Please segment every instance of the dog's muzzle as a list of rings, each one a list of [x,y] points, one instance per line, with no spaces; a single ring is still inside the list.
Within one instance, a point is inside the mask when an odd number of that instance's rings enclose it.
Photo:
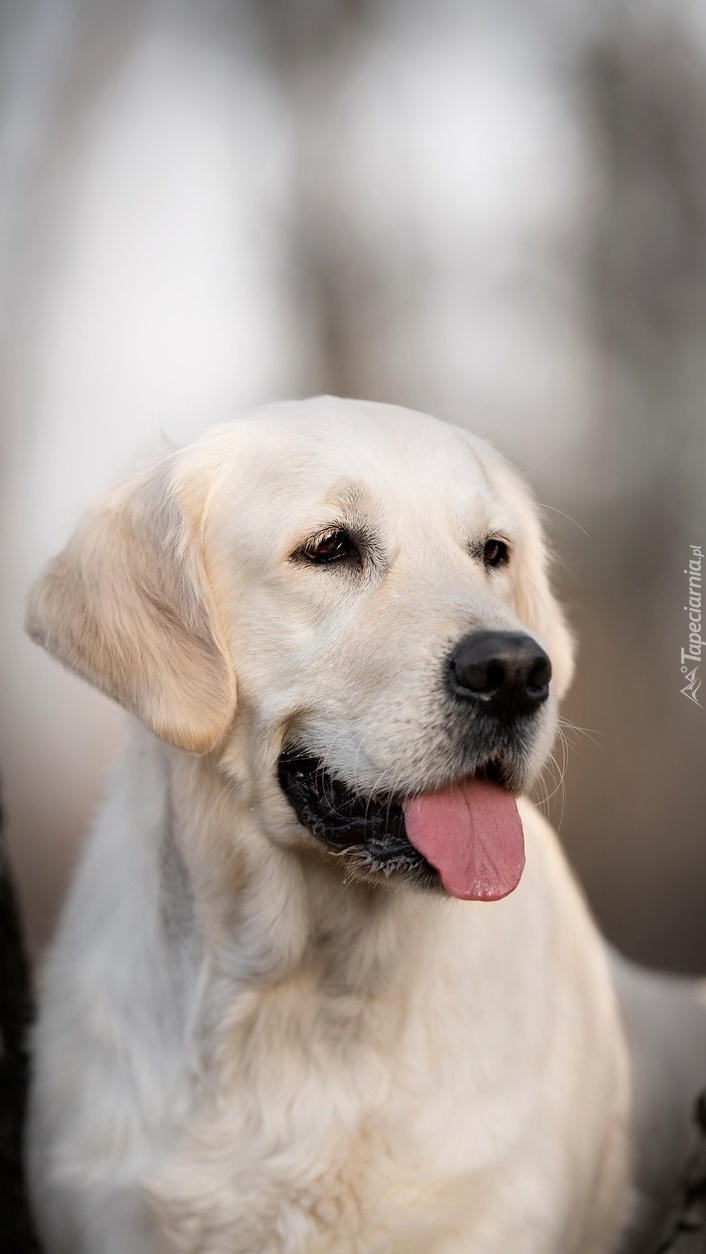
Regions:
[[[462,638],[443,661],[440,706],[448,711],[445,781],[421,787],[410,796],[360,794],[330,772],[319,757],[302,745],[291,745],[281,754],[278,765],[278,781],[300,823],[332,854],[344,858],[352,874],[367,879],[393,878],[421,888],[444,888],[453,895],[469,899],[495,900],[511,892],[519,880],[524,862],[521,826],[514,795],[527,785],[527,770],[537,729],[536,717],[550,694],[551,664],[547,654],[530,634],[479,630]]]

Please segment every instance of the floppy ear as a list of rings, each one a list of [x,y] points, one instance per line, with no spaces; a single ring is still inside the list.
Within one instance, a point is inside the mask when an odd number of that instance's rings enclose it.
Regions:
[[[178,462],[169,457],[112,492],[86,515],[68,544],[31,589],[25,626],[32,638],[67,667],[123,705],[163,740],[197,754],[214,748],[226,733],[235,712],[235,679],[228,656],[220,640],[201,551],[200,534],[206,488],[185,477]]]

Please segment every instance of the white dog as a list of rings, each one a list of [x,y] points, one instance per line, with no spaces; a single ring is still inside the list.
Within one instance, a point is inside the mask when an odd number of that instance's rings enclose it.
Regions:
[[[462,431],[395,407],[326,398],[272,406],[208,433],[193,445],[143,468],[92,511],[30,596],[29,631],[64,663],[137,716],[107,804],[81,864],[44,975],[31,1115],[29,1168],[45,1248],[54,1254],[598,1254],[623,1249],[641,1191],[659,1207],[684,1149],[688,1098],[706,1073],[706,1026],[695,996],[668,987],[661,998],[621,967],[622,1011],[605,951],[547,822],[519,796],[538,775],[555,737],[557,702],[570,680],[573,645],[548,583],[541,529],[528,490],[495,451]],[[654,1044],[636,1060],[630,1032]]]

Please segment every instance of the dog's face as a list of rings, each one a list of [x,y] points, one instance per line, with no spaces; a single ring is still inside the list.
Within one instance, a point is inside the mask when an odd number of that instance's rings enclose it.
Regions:
[[[571,642],[547,581],[545,550],[534,507],[525,486],[490,447],[431,418],[392,407],[324,398],[267,409],[211,432],[196,444],[137,476],[96,510],[35,591],[30,608],[30,630],[51,652],[134,711],[162,738],[194,752],[210,752],[237,778],[273,841],[306,842],[339,856],[356,875],[403,879],[422,886],[443,885],[460,896],[500,897],[518,881],[521,865],[510,798],[537,776],[555,734],[557,702],[571,675]],[[476,851],[471,884],[451,844],[495,842],[497,866]]]

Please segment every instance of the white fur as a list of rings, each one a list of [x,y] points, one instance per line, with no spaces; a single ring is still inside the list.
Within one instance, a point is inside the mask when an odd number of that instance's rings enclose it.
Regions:
[[[527,802],[522,807],[528,862],[518,889],[500,903],[463,902],[356,879],[299,826],[275,776],[282,743],[294,733],[361,791],[431,789],[448,779],[450,747],[437,675],[447,650],[472,628],[527,629],[548,647],[556,679],[537,726],[530,773],[540,770],[556,730],[556,693],[569,682],[572,646],[547,582],[545,549],[529,492],[495,453],[459,430],[393,407],[325,399],[267,408],[208,434],[193,446],[138,474],[103,505],[32,595],[29,629],[63,660],[126,704],[152,731],[134,724],[108,800],[80,866],[44,973],[31,1118],[30,1155],[34,1201],[49,1254],[461,1254],[607,1254],[617,1248],[631,1205],[629,1060],[606,955],[549,826]],[[352,510],[375,530],[385,554],[380,567],[357,579],[289,560],[299,544]],[[499,529],[512,545],[508,569],[488,572],[467,547]],[[182,701],[177,678],[182,668],[191,691],[202,664],[208,700]],[[156,616],[138,604],[160,563]]]

